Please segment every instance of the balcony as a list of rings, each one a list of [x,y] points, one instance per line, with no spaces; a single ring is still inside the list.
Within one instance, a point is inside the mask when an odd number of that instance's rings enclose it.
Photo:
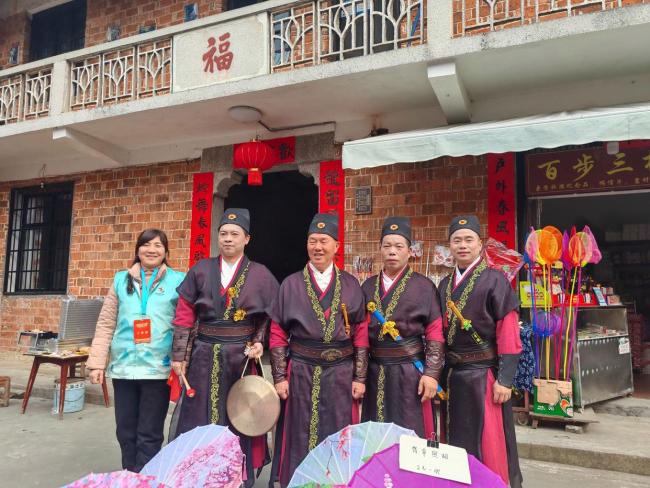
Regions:
[[[206,19],[199,26],[186,24],[173,35],[155,34],[143,35],[75,52],[14,68],[0,72],[0,126],[68,112],[96,108],[179,92],[209,84],[203,80],[193,83],[181,79],[187,68],[183,54],[197,39],[188,37],[203,31],[225,32],[219,42],[210,35],[202,58],[206,64],[204,70],[219,75],[211,80],[216,83],[290,70],[419,45],[425,41],[425,0],[316,0],[308,2],[264,2],[281,5],[266,10],[252,9],[252,15],[241,17],[236,11]],[[230,37],[232,28],[242,35],[250,34],[255,48],[255,35],[262,34],[264,46],[259,46],[261,51],[270,53],[270,60],[262,58],[256,67],[248,66],[234,76],[228,76],[234,57],[249,55],[244,49],[238,52],[231,48],[238,39]]]
[[[352,58],[422,44],[425,39],[426,4],[421,0],[316,0],[271,12],[271,47],[273,51],[272,70],[276,71]]]
[[[205,148],[225,146],[259,136],[264,138],[332,132],[337,142],[366,137],[375,127],[387,128],[391,133],[460,123],[507,119],[544,113],[641,102],[650,99],[650,75],[646,70],[650,40],[650,4],[618,8],[618,1],[538,0],[269,0],[262,3],[0,71],[0,180],[21,179],[131,165],[197,158]],[[251,105],[261,111],[266,129],[257,124],[236,122],[228,114],[234,105]]]
[[[428,58],[432,59],[463,54],[475,49],[474,45],[455,44],[453,39],[590,13],[616,9],[635,4],[650,3],[649,0],[428,0],[318,0],[295,2],[274,0],[152,33],[145,34],[0,71],[0,126],[87,109],[92,109],[186,91],[196,87],[283,72],[427,44],[428,36],[431,40]],[[218,77],[192,84],[180,79],[188,68],[182,55],[188,47],[197,48],[186,39],[193,34],[211,29],[225,32],[243,22],[254,20],[256,25],[248,27],[254,47],[260,52],[258,65],[230,77],[224,65],[216,67]],[[237,39],[215,42],[215,61],[227,55],[227,46],[235,43]],[[451,15],[451,34],[446,20]],[[240,56],[249,56],[247,52],[240,50]],[[427,17],[433,26],[427,28]]]
[[[0,125],[41,117],[49,115],[50,105],[50,94],[52,79],[52,70],[50,66],[41,69],[0,78]]]
[[[453,36],[457,37],[483,33],[491,31],[548,21],[596,12],[615,9],[630,5],[647,3],[647,0],[453,0]]]

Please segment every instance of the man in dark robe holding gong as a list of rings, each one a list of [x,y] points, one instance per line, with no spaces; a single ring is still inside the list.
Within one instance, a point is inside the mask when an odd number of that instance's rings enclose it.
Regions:
[[[317,214],[310,224],[307,241],[309,261],[303,270],[288,276],[282,283],[272,316],[270,343],[272,372],[276,389],[284,404],[283,420],[277,427],[274,467],[279,466],[279,477],[282,487],[287,486],[296,468],[309,452],[328,436],[359,420],[358,400],[364,396],[368,356],[368,337],[364,297],[357,280],[350,274],[336,267],[334,259],[338,246],[338,218],[331,214]],[[271,483],[276,478],[272,472]]]
[[[248,209],[232,208],[225,210],[218,229],[219,257],[201,260],[191,268],[178,289],[179,299],[174,320],[174,335],[172,357],[172,367],[177,374],[185,373],[189,384],[195,391],[194,397],[184,397],[178,407],[175,436],[209,423],[230,426],[240,438],[242,450],[246,456],[247,486],[253,486],[256,471],[269,461],[265,436],[251,438],[236,431],[227,417],[226,402],[230,388],[244,373],[258,374],[253,360],[248,372],[243,371],[248,358],[259,359],[263,352],[263,342],[269,326],[271,309],[279,288],[277,281],[265,266],[249,260],[243,251],[250,238],[250,217]],[[194,337],[189,363],[185,361],[191,335]]]
[[[441,312],[437,289],[430,279],[412,270],[408,264],[412,234],[410,222],[406,217],[389,217],[383,223],[380,246],[383,265],[381,272],[365,281],[362,286],[369,310],[375,309],[386,322],[381,324],[377,314],[371,315],[369,324],[370,354],[367,389],[363,405],[362,421],[392,422],[415,431],[420,437],[430,438],[434,432],[434,414],[432,400],[436,393],[443,365],[444,353]]]
[[[456,268],[441,283],[439,289],[443,311],[444,328],[447,347],[446,362],[446,391],[448,398],[446,429],[448,443],[465,449],[500,476],[510,487],[520,487],[522,483],[517,450],[511,402],[511,390],[521,349],[518,321],[518,299],[509,282],[500,271],[489,268],[486,261],[481,255],[482,247],[480,223],[475,215],[454,217],[449,228],[450,249],[456,261]]]

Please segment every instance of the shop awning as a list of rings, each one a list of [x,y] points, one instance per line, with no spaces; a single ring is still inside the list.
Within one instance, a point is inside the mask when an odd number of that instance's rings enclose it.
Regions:
[[[343,168],[355,169],[372,167],[402,162],[424,161],[444,156],[480,155],[490,153],[517,152],[538,148],[549,148],[602,141],[621,141],[637,139],[650,139],[650,103],[616,107],[600,108],[492,122],[458,125],[441,128],[404,132],[346,142],[343,147]]]

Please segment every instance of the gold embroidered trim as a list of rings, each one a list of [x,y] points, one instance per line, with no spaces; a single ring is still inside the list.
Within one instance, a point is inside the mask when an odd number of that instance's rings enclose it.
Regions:
[[[221,348],[221,344],[214,344],[213,349],[213,362],[211,374],[211,388],[210,392],[211,406],[211,423],[216,425],[219,421],[219,412],[218,408],[219,396],[219,375],[220,371],[219,354]]]
[[[309,436],[309,450],[314,449],[318,443],[318,436],[319,414],[318,410],[320,391],[322,367],[320,366],[315,366],[312,379],[311,406],[311,414]]]
[[[377,275],[375,286],[374,297],[377,308],[381,314],[382,314],[386,321],[389,321],[391,316],[395,309],[403,292],[404,292],[407,282],[413,273],[412,269],[409,268],[397,285],[389,303],[385,313],[382,311],[382,303],[380,293],[380,286],[381,274]],[[383,342],[384,338],[383,328],[379,327],[378,340]]]
[[[334,267],[335,281],[334,295],[331,306],[329,320],[326,320],[322,307],[314,290],[311,281],[307,264],[303,271],[303,277],[306,285],[307,293],[310,299],[312,307],[316,315],[322,326],[324,336],[323,341],[327,343],[331,342],[335,328],[336,318],[341,300],[341,290],[340,273],[338,268]]]
[[[231,312],[235,306],[235,301],[239,296],[241,289],[245,282],[247,275],[250,263],[250,261],[248,261],[244,269],[237,280],[234,286],[229,288],[227,292],[230,298],[228,306],[224,313],[223,320],[229,320]]]
[[[461,314],[466,304],[467,300],[473,289],[476,281],[483,271],[487,268],[487,264],[485,260],[482,260],[475,269],[471,271],[472,275],[468,279],[467,285],[463,291],[459,300],[455,303]],[[448,345],[453,345],[458,325],[458,320],[454,313],[447,307],[446,311],[447,321],[449,328],[447,339]],[[452,289],[452,284],[455,271],[449,277],[446,290],[446,299],[451,299]]]
[[[377,422],[384,422],[385,420],[384,408],[385,408],[384,400],[385,394],[385,370],[383,365],[380,365],[379,368],[378,383],[377,392]]]

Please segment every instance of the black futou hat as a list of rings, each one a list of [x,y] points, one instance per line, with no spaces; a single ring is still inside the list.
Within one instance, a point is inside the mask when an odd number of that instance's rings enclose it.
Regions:
[[[219,224],[219,228],[226,224],[234,224],[240,226],[248,235],[250,232],[250,214],[248,209],[238,208],[230,208],[225,210],[222,216]]]
[[[453,218],[451,223],[449,227],[449,237],[451,238],[452,234],[457,231],[463,229],[468,229],[474,231],[480,238],[481,230],[480,221],[476,215],[461,215]]]
[[[387,235],[393,234],[398,235],[405,237],[410,244],[412,240],[411,238],[412,234],[411,224],[409,219],[405,217],[389,217],[384,220],[382,228],[381,235],[381,240]]]
[[[329,235],[336,240],[339,241],[338,231],[339,227],[337,215],[326,213],[319,213],[314,216],[309,227],[308,234],[309,235],[316,233]]]

